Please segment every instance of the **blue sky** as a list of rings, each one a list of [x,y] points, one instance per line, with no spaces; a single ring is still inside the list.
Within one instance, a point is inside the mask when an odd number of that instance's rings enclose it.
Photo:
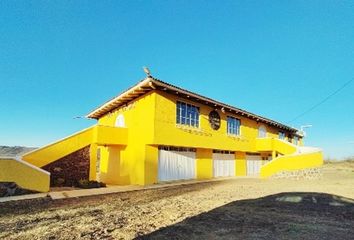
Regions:
[[[354,1],[63,1],[5,1],[0,1],[0,145],[40,146],[94,124],[94,120],[78,119],[73,117],[83,115],[144,77],[142,66],[148,66],[155,77],[249,111],[286,123],[333,92],[354,77]],[[295,127],[305,124],[314,125],[308,132],[307,144],[322,147],[327,156],[339,158],[354,155],[354,81],[335,96],[308,114],[290,124]]]

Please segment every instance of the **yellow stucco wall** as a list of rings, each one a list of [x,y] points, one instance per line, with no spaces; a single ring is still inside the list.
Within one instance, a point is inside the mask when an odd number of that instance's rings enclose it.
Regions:
[[[211,179],[213,176],[213,172],[212,149],[197,149],[196,154],[196,168],[197,174],[196,172],[197,179]]]
[[[38,167],[42,167],[67,155],[92,144],[122,145],[126,145],[128,136],[128,130],[123,128],[114,128],[107,126],[103,126],[95,125],[93,126],[73,134],[69,136],[30,152],[22,156],[22,159],[31,164]]]
[[[119,161],[119,179],[109,175],[106,176],[106,181],[122,185],[131,184],[140,184],[138,185],[150,184],[154,182],[156,178],[153,172],[149,175],[145,174],[148,169],[154,168],[154,162],[157,155],[157,150],[146,146],[148,144],[153,142],[155,111],[155,102],[156,94],[153,92],[137,99],[126,106],[119,108],[99,119],[98,124],[106,126],[114,126],[118,115],[122,115],[124,118],[125,126],[128,130],[129,134],[126,147],[118,151],[114,151],[115,147],[108,147],[109,149],[113,149],[110,153],[101,157],[101,162],[102,166],[108,165],[109,162],[115,162]],[[118,159],[117,155],[119,151],[120,156]]]
[[[308,153],[299,155],[293,154],[295,155],[287,155],[279,157],[276,159],[262,166],[261,169],[260,175],[262,178],[266,178],[271,176],[275,174],[280,171],[290,171],[303,169],[310,168],[314,168],[323,165],[323,155],[321,151],[317,151],[317,152]]]
[[[208,119],[209,112],[215,109],[214,108],[198,103],[193,102],[158,90],[156,97],[155,130],[153,144],[160,145],[166,145],[202,148],[219,149],[235,151],[241,151],[256,152],[256,139],[258,135],[258,128],[262,125],[267,126],[267,137],[278,137],[278,130],[271,126],[266,125],[262,123],[257,123],[257,121],[249,119],[245,117],[222,112],[220,109],[218,111],[221,117],[221,125],[220,129],[216,131],[211,128]],[[176,103],[178,100],[184,102],[192,104],[199,107],[200,115],[200,124],[199,128],[194,128],[176,124]],[[229,136],[227,133],[227,116],[232,116],[241,119],[241,136]]]
[[[49,190],[50,178],[50,174],[43,170],[30,165],[25,162],[13,159],[0,159],[0,182],[14,182],[21,187],[25,189],[42,192],[48,192]]]
[[[282,154],[291,154],[295,152],[296,151],[296,147],[288,142],[284,140],[282,140],[275,138],[257,138],[256,140],[255,138],[256,144],[256,150],[261,152],[264,151],[275,151]]]
[[[235,152],[236,165],[235,163],[236,170],[235,172],[236,174],[236,176],[246,176],[247,174],[246,156],[246,153],[244,152]]]

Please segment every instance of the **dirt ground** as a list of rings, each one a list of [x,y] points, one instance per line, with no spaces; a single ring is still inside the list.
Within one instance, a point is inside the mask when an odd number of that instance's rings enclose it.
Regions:
[[[91,197],[53,201],[49,199],[33,200],[22,202],[0,203],[0,239],[160,239],[309,239],[313,240],[322,239],[354,239],[354,162],[346,163],[326,164],[323,168],[323,178],[318,180],[265,180],[240,178],[231,180],[198,184],[167,189],[151,190]]]

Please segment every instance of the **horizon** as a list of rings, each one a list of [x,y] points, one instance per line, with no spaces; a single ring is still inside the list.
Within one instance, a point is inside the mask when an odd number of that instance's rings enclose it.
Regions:
[[[37,1],[20,2],[0,2],[1,25],[0,30],[0,44],[3,52],[0,56],[0,100],[2,104],[0,132],[0,145],[11,146],[41,147],[96,123],[81,117],[131,86],[144,77],[143,66],[149,67],[153,76],[169,83],[296,128],[311,124],[311,128],[306,129],[305,145],[317,146],[323,149],[325,158],[344,159],[354,156],[354,111],[352,105],[354,101],[354,84],[350,83],[327,100],[290,124],[288,122],[322,101],[354,77],[353,47],[354,33],[354,4],[349,2],[311,1],[302,1],[287,3],[276,1],[271,3],[243,1],[239,2],[225,1],[221,4],[196,0],[187,6],[182,2],[147,1],[143,2],[92,2],[86,6],[80,1],[74,2],[56,1],[49,3]]]

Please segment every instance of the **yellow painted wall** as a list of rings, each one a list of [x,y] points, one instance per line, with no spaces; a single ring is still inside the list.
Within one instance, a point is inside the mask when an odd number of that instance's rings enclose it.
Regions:
[[[216,131],[211,128],[208,119],[209,112],[215,109],[214,108],[198,103],[190,101],[162,91],[157,91],[156,99],[155,130],[153,144],[160,145],[184,146],[187,147],[204,148],[230,150],[235,151],[241,151],[256,152],[256,139],[258,136],[258,129],[261,124],[265,125],[267,129],[267,137],[278,137],[278,129],[256,121],[245,117],[222,112],[218,110],[221,117],[221,125],[220,129]],[[178,100],[183,102],[190,103],[200,108],[200,124],[199,128],[188,127],[181,125],[176,125],[176,103]],[[241,136],[229,136],[227,133],[227,116],[232,116],[241,119]]]
[[[270,151],[275,151],[282,154],[291,154],[295,152],[296,150],[296,146],[286,141],[275,138],[257,138],[256,141],[256,150],[261,152]]]
[[[125,147],[123,146],[100,146],[100,161],[99,159],[100,164],[99,181],[109,184],[119,184],[123,182],[130,182],[130,173],[128,172],[126,167],[127,163],[121,160],[121,154]]]
[[[319,167],[319,166],[323,165],[323,155],[321,151],[317,151],[317,152],[310,153],[297,155],[287,155],[279,157],[272,161],[262,166],[261,169],[260,175],[262,178],[266,178],[271,176],[275,174],[280,171],[287,171],[298,170],[302,169]]]
[[[67,155],[85,147],[89,145],[93,142],[93,128],[95,127],[90,127],[63,139],[56,142],[35,150],[22,156],[22,159],[38,167],[42,167],[50,163]]]
[[[196,154],[196,163],[197,179],[211,179],[213,176],[213,166],[212,153],[213,155],[212,149],[197,149]]]
[[[105,178],[109,181],[115,182],[122,185],[131,184],[136,184],[143,185],[148,183],[150,184],[154,182],[157,174],[146,175],[145,173],[155,165],[154,161],[157,161],[157,150],[146,146],[148,144],[153,142],[155,120],[155,101],[156,95],[154,91],[137,99],[126,106],[119,108],[99,119],[98,125],[115,126],[116,118],[121,114],[124,116],[125,126],[128,130],[129,134],[127,144],[127,146],[119,151],[120,155],[120,166],[119,170],[121,175],[119,179],[114,179],[111,177]],[[103,161],[114,162],[118,153],[113,153],[101,157],[101,165]]]
[[[93,126],[73,134],[67,137],[45,146],[30,152],[22,156],[22,159],[31,164],[38,167],[42,167],[61,158],[87,146],[97,143],[111,145],[123,145],[127,144],[128,130],[124,128],[115,128],[104,126],[95,125]]]
[[[89,180],[93,180],[93,181],[97,179],[96,173],[96,169],[97,153],[98,145],[96,144],[91,144],[90,147],[90,163],[89,176]]]
[[[37,167],[31,166],[25,162],[13,159],[0,159],[0,182],[14,182],[21,187],[25,189],[41,192],[48,192],[50,183],[50,174],[44,170],[36,168]]]
[[[145,179],[144,183],[147,185],[149,184],[153,184],[158,183],[158,146],[156,146],[146,145],[145,148]]]
[[[246,176],[247,174],[246,156],[246,153],[244,152],[235,152],[235,157],[236,161],[235,165],[236,169],[236,176]]]

